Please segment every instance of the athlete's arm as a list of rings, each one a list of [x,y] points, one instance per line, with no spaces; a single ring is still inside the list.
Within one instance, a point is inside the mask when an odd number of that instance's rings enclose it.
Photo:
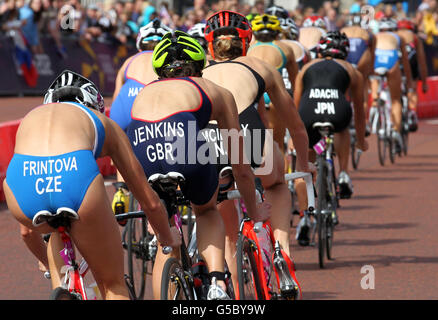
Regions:
[[[270,205],[265,202],[262,204],[256,204],[255,187],[255,177],[250,166],[245,153],[243,136],[239,133],[241,129],[239,124],[237,107],[232,93],[224,88],[218,87],[217,91],[220,91],[220,95],[214,99],[214,103],[212,115],[212,120],[216,120],[220,129],[226,129],[231,133],[227,135],[227,150],[231,165],[232,165],[233,175],[236,180],[238,188],[241,194],[250,217],[255,221],[266,221],[269,217],[269,213]],[[236,136],[232,137],[233,131],[238,137],[238,144],[237,149],[235,144]]]
[[[412,78],[412,74],[410,65],[407,53],[405,47],[406,44],[404,40],[400,37],[400,49],[402,53],[401,61],[406,78],[407,83],[406,84],[408,88],[412,88],[412,82],[413,82]]]
[[[131,57],[124,62],[122,66],[119,70],[116,77],[115,84],[114,95],[113,93],[112,101],[114,101],[118,95],[122,86],[123,86],[124,82],[124,74],[128,64],[132,57]]]
[[[422,82],[422,88],[423,92],[427,92],[428,90],[427,78],[428,74],[426,59],[426,57],[423,43],[421,39],[415,35],[416,39],[416,44],[417,60],[419,68],[420,79]],[[416,90],[415,85],[414,83],[414,90]]]
[[[300,171],[309,172],[308,159],[308,152],[309,144],[307,132],[292,98],[290,96],[286,90],[282,77],[274,68],[267,64],[265,64],[267,68],[271,70],[271,75],[266,84],[266,89],[280,118],[284,121],[286,127],[289,131],[294,144],[294,146],[297,152],[297,170]]]
[[[288,74],[289,80],[291,83],[291,87],[292,91],[295,86],[295,81],[299,70],[298,65],[296,61],[295,56],[293,49],[286,45],[284,46],[288,48],[286,54],[288,62],[287,61],[286,67]]]
[[[132,150],[128,137],[118,125],[112,120],[108,118],[100,117],[104,122],[106,136],[102,156],[106,155],[110,156],[134,196],[139,202],[146,214],[149,222],[156,233],[158,239],[163,246],[170,246],[175,247],[179,245],[180,241],[179,235],[172,230],[169,225],[167,213],[158,196],[150,186],[142,167]]]
[[[294,91],[294,100],[295,106],[298,110],[303,90],[303,85],[302,81],[304,73],[304,71],[308,68],[304,67],[298,74],[296,78],[295,86]]]

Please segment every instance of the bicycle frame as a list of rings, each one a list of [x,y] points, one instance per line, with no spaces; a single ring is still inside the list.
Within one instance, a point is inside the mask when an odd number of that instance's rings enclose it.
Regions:
[[[237,206],[237,208],[240,219],[239,233],[247,238],[255,244],[254,258],[256,263],[257,271],[262,288],[262,296],[258,297],[256,292],[255,292],[257,300],[269,300],[278,298],[280,294],[280,279],[272,262],[276,249],[281,251],[279,242],[275,240],[274,234],[269,220],[263,223],[259,222],[255,223],[248,216],[243,202],[240,198]],[[289,173],[285,175],[285,180],[289,181],[300,178],[304,178],[306,183],[308,198],[308,203],[309,211],[313,211],[314,207],[314,195],[311,175],[308,173],[303,173],[297,172],[295,173]],[[261,231],[262,228],[268,231],[269,244],[271,247],[271,252],[266,252],[263,247],[260,246],[257,234]],[[266,261],[270,262],[271,266],[265,265]],[[240,291],[237,295],[240,300]],[[277,289],[278,293],[274,291],[272,289]],[[262,257],[266,255],[264,260]],[[238,190],[236,196],[237,199]],[[273,276],[275,273],[275,279]]]
[[[380,102],[377,107],[377,113],[369,116],[373,116],[371,120],[372,127],[372,133],[377,134],[382,138],[385,137],[386,133],[390,133],[392,128],[391,115],[391,99],[387,83],[387,78],[383,75],[379,75],[375,76],[379,83],[378,89],[379,95],[379,99],[385,103],[380,104]],[[385,119],[385,124],[386,130],[378,132],[378,117]]]
[[[65,289],[69,290],[70,293],[80,296],[82,300],[89,300],[89,298],[84,281],[84,278],[89,269],[87,262],[83,258],[78,266],[76,259],[75,251],[70,237],[67,232],[66,228],[61,226],[62,227],[58,227],[58,231],[60,234],[64,245],[64,249],[59,252],[64,261],[65,265],[61,269],[61,273],[65,273],[62,285]]]

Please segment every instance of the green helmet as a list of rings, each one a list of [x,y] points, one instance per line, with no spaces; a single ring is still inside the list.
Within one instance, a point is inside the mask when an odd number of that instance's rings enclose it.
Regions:
[[[165,34],[160,42],[154,47],[152,62],[155,73],[161,77],[165,69],[170,69],[181,68],[185,65],[190,64],[195,66],[196,71],[200,72],[206,66],[206,56],[204,50],[197,40],[186,33],[178,30],[173,32],[169,32]]]

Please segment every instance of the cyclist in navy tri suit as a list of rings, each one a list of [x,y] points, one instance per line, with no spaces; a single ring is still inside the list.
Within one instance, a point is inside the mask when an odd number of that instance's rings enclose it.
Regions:
[[[208,294],[208,299],[230,299],[225,292],[224,255],[224,246],[225,238],[223,222],[217,208],[218,178],[216,160],[205,141],[201,132],[211,120],[217,121],[219,128],[239,132],[236,104],[232,95],[229,91],[201,77],[206,61],[205,53],[198,41],[180,30],[165,35],[160,43],[155,47],[153,57],[153,66],[159,78],[144,87],[135,100],[132,110],[132,121],[128,127],[127,133],[133,149],[147,176],[157,173],[165,174],[171,171],[181,173],[185,178],[184,194],[191,203],[196,216],[198,249],[205,260],[210,273],[218,280],[217,284],[211,283]],[[269,215],[269,203],[256,204],[254,177],[250,167],[240,159],[232,164],[238,186],[247,206],[249,215],[256,221],[266,220]],[[158,299],[163,264],[167,258],[158,250],[153,272],[153,286],[154,296]],[[239,138],[238,157],[244,157],[243,148],[243,139]],[[232,160],[235,153],[230,142],[227,147]]]

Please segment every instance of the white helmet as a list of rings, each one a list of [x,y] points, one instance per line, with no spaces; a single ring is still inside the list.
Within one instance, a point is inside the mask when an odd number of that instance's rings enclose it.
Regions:
[[[397,21],[394,19],[385,17],[380,20],[378,25],[379,29],[379,31],[388,31],[397,30]]]
[[[143,50],[141,45],[150,41],[160,41],[163,36],[167,33],[173,30],[161,22],[157,17],[149,23],[141,28],[138,33],[136,42],[136,46],[139,51],[143,51]]]
[[[65,70],[56,78],[50,86],[44,97],[44,104],[66,101],[77,102],[83,105],[101,112],[104,113],[104,99],[93,82],[77,73],[69,70]]]
[[[196,38],[199,37],[205,38],[204,32],[206,25],[205,23],[198,23],[194,25],[186,32],[191,36]]]
[[[306,28],[309,27],[318,27],[324,29],[326,29],[326,24],[324,20],[321,16],[309,16],[311,17],[307,17],[303,22],[302,27]]]
[[[299,29],[292,18],[289,17],[285,19],[280,18],[280,25],[283,30],[288,34],[291,39],[295,40],[299,38]]]

